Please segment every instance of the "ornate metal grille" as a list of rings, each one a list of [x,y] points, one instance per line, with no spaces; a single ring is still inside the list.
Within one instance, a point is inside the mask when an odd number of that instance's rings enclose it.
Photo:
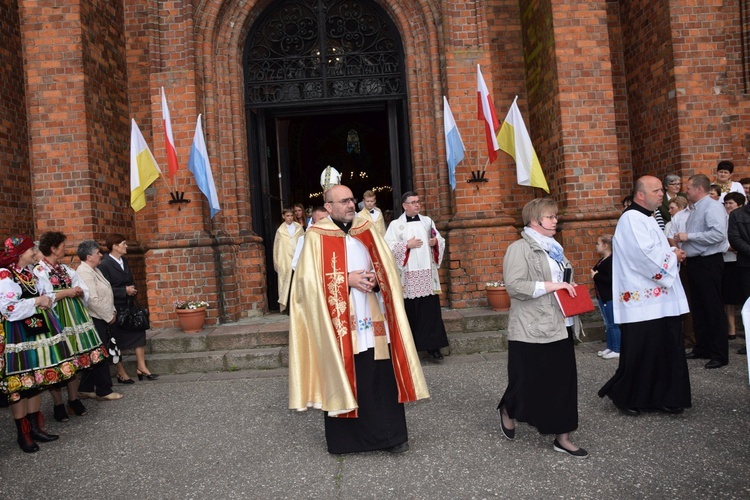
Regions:
[[[362,0],[282,0],[270,7],[256,22],[247,41],[244,57],[247,104],[250,108],[303,101],[362,99],[404,96],[402,47],[399,34],[386,14],[375,3]]]

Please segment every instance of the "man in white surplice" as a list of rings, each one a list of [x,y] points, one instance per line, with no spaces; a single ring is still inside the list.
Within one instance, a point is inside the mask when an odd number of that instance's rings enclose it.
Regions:
[[[617,371],[599,392],[600,397],[608,396],[624,414],[638,416],[642,410],[680,413],[691,406],[691,393],[680,316],[688,312],[686,296],[679,278],[680,263],[686,259],[685,251],[671,246],[652,215],[662,202],[663,192],[661,182],[657,177],[645,176],[638,179],[635,186],[634,201],[623,213],[617,224],[613,240],[613,291],[614,319],[621,327],[621,354]]]
[[[441,291],[438,272],[445,250],[445,241],[429,217],[420,214],[420,200],[417,192],[405,192],[402,197],[403,214],[389,225],[384,239],[393,253],[401,276],[406,311],[417,350],[425,350],[436,362],[443,359],[440,349],[449,345],[442,317],[439,298]]]

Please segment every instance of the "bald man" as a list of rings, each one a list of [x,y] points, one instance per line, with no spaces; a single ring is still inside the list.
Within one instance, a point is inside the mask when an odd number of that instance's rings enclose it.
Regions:
[[[637,179],[633,202],[623,213],[617,224],[613,240],[613,302],[614,320],[621,328],[621,348],[618,370],[599,392],[600,397],[608,396],[623,413],[636,417],[643,410],[678,414],[691,406],[691,393],[680,316],[689,312],[686,296],[679,277],[679,264],[687,259],[684,251],[670,245],[652,214],[662,203],[663,190],[661,181],[657,177],[645,176]]]

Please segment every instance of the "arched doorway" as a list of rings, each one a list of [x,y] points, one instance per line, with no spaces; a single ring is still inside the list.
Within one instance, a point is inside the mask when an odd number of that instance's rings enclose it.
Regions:
[[[268,308],[277,309],[276,275],[273,270],[272,249],[275,232],[281,222],[281,208],[298,202],[310,207],[323,204],[319,176],[327,164],[335,167],[359,199],[366,189],[376,190],[381,209],[399,211],[401,192],[411,189],[411,169],[407,121],[403,47],[397,30],[387,14],[373,1],[352,2],[340,0],[281,0],[272,4],[258,17],[247,38],[243,60],[251,181],[254,231],[264,237],[266,249]]]

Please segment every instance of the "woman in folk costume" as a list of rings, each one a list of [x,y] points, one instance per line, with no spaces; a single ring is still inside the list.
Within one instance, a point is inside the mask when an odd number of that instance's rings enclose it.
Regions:
[[[65,255],[66,237],[62,232],[46,232],[40,237],[39,248],[44,257],[34,269],[34,273],[45,295],[54,294],[56,300],[54,310],[73,349],[78,369],[86,369],[106,359],[106,354],[100,338],[85,304],[88,300],[88,287],[74,270],[60,262]],[[78,397],[79,377],[73,377],[67,381],[68,403],[69,411],[79,416],[87,414],[87,410]],[[54,418],[58,421],[68,421],[68,412],[62,402],[61,387],[50,388],[54,404]]]
[[[47,294],[41,287],[30,266],[37,261],[38,252],[29,236],[14,236],[7,239],[0,257],[0,312],[2,316],[4,333],[0,339],[0,391],[7,395],[18,432],[17,442],[23,451],[29,453],[37,452],[39,448],[35,441],[44,442],[56,440],[59,436],[46,433],[44,429],[44,420],[40,410],[42,390],[73,377],[76,371],[72,347],[66,335],[62,333],[59,321],[52,309],[55,303],[55,294]]]
[[[289,408],[300,411],[310,407],[325,410],[325,435],[329,453],[335,454],[379,450],[400,453],[409,449],[404,403],[429,397],[403,306],[399,276],[389,249],[370,221],[355,217],[355,204],[350,189],[341,185],[331,186],[323,184],[331,180],[320,179],[325,191],[325,206],[330,215],[309,226],[295,274],[291,298],[290,345]]]
[[[284,220],[277,231],[274,240],[273,256],[274,270],[276,271],[278,280],[278,302],[280,306],[280,312],[284,312],[288,304],[293,272],[292,268],[292,264],[298,239],[304,235],[304,230],[301,224],[294,221],[294,211],[290,208],[286,208],[281,212]]]

